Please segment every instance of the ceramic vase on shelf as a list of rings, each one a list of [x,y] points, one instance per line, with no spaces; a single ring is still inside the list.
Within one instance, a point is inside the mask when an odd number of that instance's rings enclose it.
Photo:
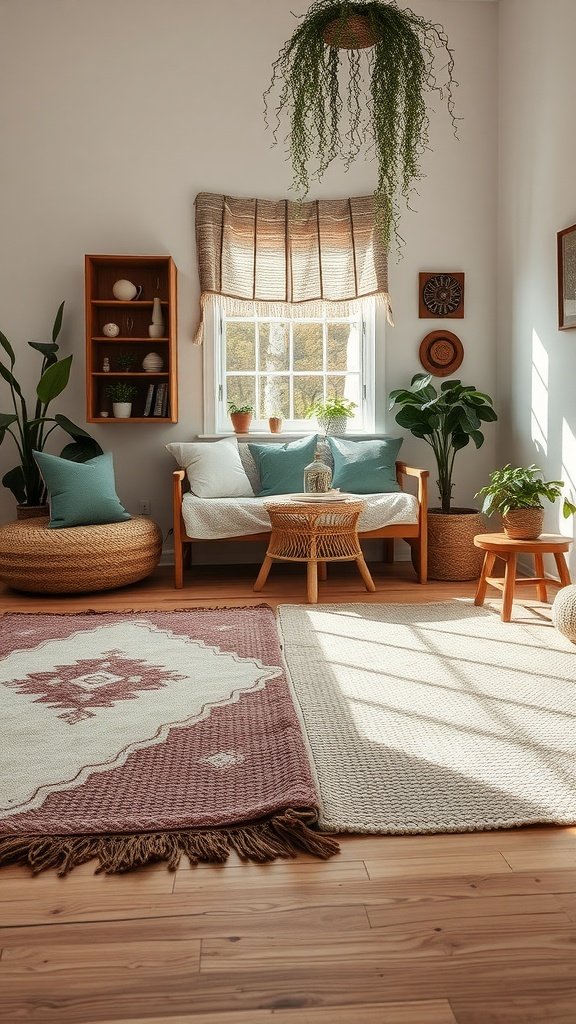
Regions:
[[[159,372],[163,369],[164,362],[163,358],[156,352],[149,352],[144,358],[142,364],[142,369],[146,372]]]

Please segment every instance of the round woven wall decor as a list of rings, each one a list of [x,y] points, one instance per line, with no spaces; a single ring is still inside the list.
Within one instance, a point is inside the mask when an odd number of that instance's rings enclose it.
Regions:
[[[425,336],[420,345],[419,354],[420,361],[424,368],[434,376],[443,377],[452,373],[462,364],[464,353],[463,347],[459,338],[450,331],[442,330],[435,330]]]

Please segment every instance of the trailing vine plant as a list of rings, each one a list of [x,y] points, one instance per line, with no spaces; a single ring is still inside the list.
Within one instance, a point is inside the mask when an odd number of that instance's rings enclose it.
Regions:
[[[274,142],[278,143],[283,115],[291,119],[286,141],[293,172],[293,188],[302,201],[308,194],[312,177],[319,181],[332,161],[341,156],[346,168],[362,153],[376,158],[378,171],[375,191],[376,219],[387,248],[393,234],[399,246],[403,243],[398,229],[401,198],[408,205],[415,180],[421,177],[420,158],[429,145],[429,121],[425,93],[435,92],[446,104],[456,136],[453,90],[455,86],[453,53],[443,26],[427,20],[408,8],[399,9],[396,0],[315,0],[274,62],[271,83],[264,95],[266,127],[272,105],[276,96]],[[348,65],[347,91],[343,97],[341,87],[346,60]]]

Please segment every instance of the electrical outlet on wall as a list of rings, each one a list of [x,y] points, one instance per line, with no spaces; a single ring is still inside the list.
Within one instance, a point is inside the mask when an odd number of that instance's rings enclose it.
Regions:
[[[138,511],[140,515],[147,516],[151,516],[151,500],[148,498],[141,498],[138,503]]]

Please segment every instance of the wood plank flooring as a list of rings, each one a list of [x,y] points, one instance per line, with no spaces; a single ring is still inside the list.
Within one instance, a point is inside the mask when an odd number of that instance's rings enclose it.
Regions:
[[[309,856],[267,865],[243,865],[234,855],[226,865],[192,868],[184,861],[174,874],[158,866],[125,876],[94,876],[92,865],[84,865],[62,880],[50,872],[33,879],[19,867],[0,870],[0,1019],[3,1024],[323,1024],[576,1024],[576,828],[534,827],[510,831],[439,836],[344,836],[340,855],[323,864]],[[82,597],[41,597],[0,590],[0,612],[153,609],[261,603],[293,603],[305,600],[305,576],[290,566],[274,569],[263,594],[252,594],[255,567],[197,568],[187,575],[184,591],[173,591],[169,569],[161,569],[146,582],[122,590]],[[473,596],[474,584],[416,584],[410,566],[373,566],[377,592],[369,595],[349,567],[334,568],[319,594],[322,601],[434,601]],[[527,589],[521,598],[532,611],[515,604],[513,618],[550,614]]]

